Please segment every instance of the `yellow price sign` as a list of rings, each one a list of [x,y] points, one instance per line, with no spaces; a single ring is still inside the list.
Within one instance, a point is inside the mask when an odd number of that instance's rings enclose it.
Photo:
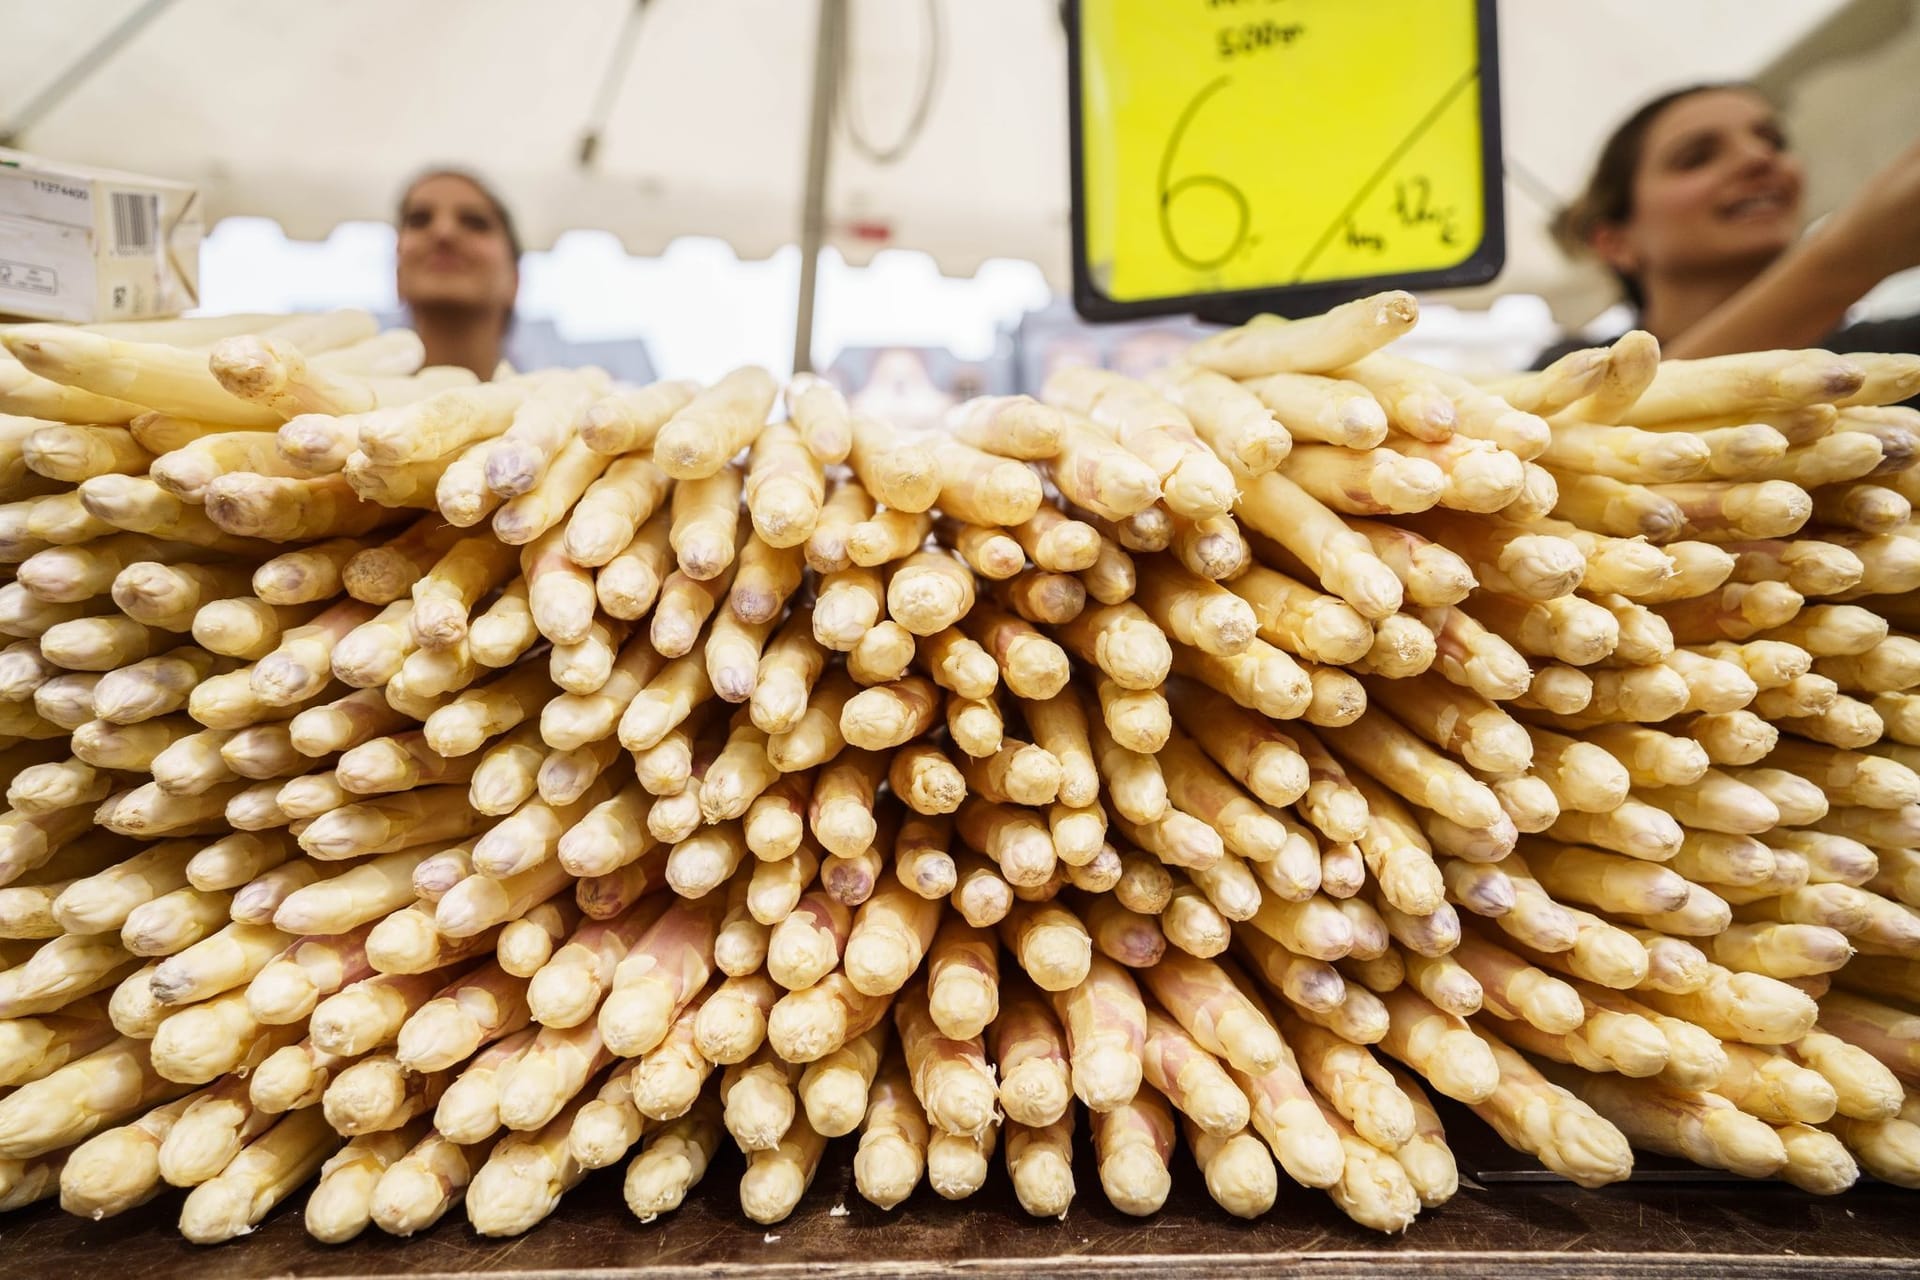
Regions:
[[[1435,288],[1485,282],[1496,274],[1504,257],[1493,0],[1078,0],[1070,8],[1076,307],[1092,319],[1187,310],[1311,310],[1364,291],[1388,287]]]

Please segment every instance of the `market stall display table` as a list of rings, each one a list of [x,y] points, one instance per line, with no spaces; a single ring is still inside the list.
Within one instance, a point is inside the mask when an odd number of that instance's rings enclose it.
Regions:
[[[924,1187],[891,1214],[865,1203],[853,1188],[852,1142],[830,1146],[815,1182],[791,1219],[765,1230],[741,1217],[733,1191],[744,1163],[737,1152],[723,1157],[678,1212],[642,1226],[621,1203],[619,1169],[600,1171],[567,1195],[551,1218],[524,1237],[494,1241],[476,1236],[457,1207],[432,1229],[403,1244],[372,1229],[343,1247],[317,1244],[301,1228],[298,1199],[276,1210],[254,1234],[215,1249],[187,1245],[174,1230],[177,1194],[100,1224],[82,1221],[45,1204],[0,1223],[0,1246],[12,1276],[115,1274],[125,1280],[232,1280],[244,1277],[634,1274],[650,1278],[822,1276],[1340,1276],[1354,1274],[1533,1278],[1681,1275],[1730,1279],[1920,1273],[1920,1222],[1909,1193],[1873,1182],[1831,1199],[1770,1183],[1639,1181],[1587,1192],[1562,1182],[1504,1182],[1463,1188],[1451,1202],[1427,1213],[1403,1236],[1386,1238],[1351,1223],[1323,1194],[1287,1186],[1274,1210],[1258,1223],[1221,1215],[1183,1152],[1166,1209],[1146,1220],[1113,1211],[1099,1192],[1090,1149],[1082,1143],[1074,1165],[1081,1189],[1065,1222],[1035,1221],[1020,1211],[1000,1164],[982,1192],[963,1203],[945,1203]]]

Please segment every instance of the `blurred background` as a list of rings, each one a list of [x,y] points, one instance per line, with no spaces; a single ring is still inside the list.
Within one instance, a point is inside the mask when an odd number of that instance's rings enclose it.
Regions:
[[[514,211],[527,246],[518,305],[519,344],[556,358],[705,379],[748,361],[784,374],[793,366],[816,7],[787,0],[333,0],[323,5],[231,0],[0,0],[0,146],[195,181],[207,196],[210,233],[201,255],[203,310],[265,312],[354,305],[394,313],[392,206],[407,176],[430,164],[459,164],[487,176]],[[835,79],[824,236],[811,341],[812,359],[854,393],[909,408],[979,391],[1029,390],[1060,359],[1145,363],[1193,329],[1184,320],[1088,328],[1059,296],[1069,279],[1065,39],[1056,0],[850,0],[846,55]],[[1418,355],[1457,368],[1514,367],[1562,331],[1605,330],[1615,297],[1604,273],[1565,261],[1546,234],[1547,220],[1580,183],[1604,134],[1632,107],[1662,89],[1704,81],[1752,81],[1779,103],[1809,174],[1809,209],[1829,210],[1908,141],[1920,112],[1920,5],[1916,0],[1509,0],[1499,6],[1509,248],[1504,275],[1484,289],[1427,299]],[[1910,272],[1863,301],[1865,312],[1916,310],[1920,281]]]

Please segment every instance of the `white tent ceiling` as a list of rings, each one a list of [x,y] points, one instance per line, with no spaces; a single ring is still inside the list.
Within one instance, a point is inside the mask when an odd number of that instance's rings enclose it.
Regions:
[[[634,0],[63,0],[0,0],[0,138],[42,154],[198,181],[214,214],[269,215],[296,238],[320,238],[343,219],[386,219],[402,178],[427,163],[456,162],[488,173],[509,199],[531,246],[578,226],[608,228],[634,253],[654,253],[680,234],[718,235],[752,258],[799,238],[817,6],[798,0],[650,0],[637,20],[630,57],[616,54]],[[1546,293],[1565,319],[1579,320],[1603,299],[1595,277],[1567,269],[1543,234],[1548,208],[1573,191],[1606,129],[1641,99],[1672,84],[1779,73],[1788,90],[1806,73],[1810,120],[1799,130],[1813,160],[1816,204],[1847,188],[1890,155],[1914,126],[1916,0],[1506,0],[1500,7],[1510,230],[1509,267],[1496,289]],[[829,240],[856,262],[887,246],[926,250],[950,273],[968,273],[989,256],[1034,259],[1058,285],[1067,277],[1065,52],[1057,0],[851,0],[850,53],[828,189]],[[132,14],[150,19],[41,114],[49,85]],[[895,164],[876,164],[850,136],[883,147],[903,133],[931,65],[935,79],[923,127]],[[614,68],[610,109],[591,165],[578,159],[609,66]],[[1878,67],[1885,83],[1862,102],[1858,77]],[[1833,40],[1843,18],[1868,36]]]

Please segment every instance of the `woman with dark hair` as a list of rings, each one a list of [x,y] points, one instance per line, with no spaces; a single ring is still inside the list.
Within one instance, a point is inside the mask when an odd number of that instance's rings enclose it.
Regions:
[[[1641,327],[1654,333],[1667,355],[1698,356],[1746,350],[1824,346],[1838,350],[1920,351],[1920,316],[1840,328],[1848,308],[1883,278],[1920,263],[1920,145],[1912,146],[1810,234],[1802,235],[1803,172],[1772,106],[1758,91],[1741,85],[1702,85],[1663,95],[1640,108],[1609,137],[1585,191],[1555,221],[1554,234],[1569,252],[1595,254],[1619,279]],[[1588,343],[1575,341],[1543,353],[1542,363]]]
[[[501,201],[478,177],[456,170],[432,170],[414,179],[403,194],[398,212],[397,293],[424,345],[427,364],[467,367],[483,380],[493,377],[500,365],[517,295],[520,246],[510,214]]]

